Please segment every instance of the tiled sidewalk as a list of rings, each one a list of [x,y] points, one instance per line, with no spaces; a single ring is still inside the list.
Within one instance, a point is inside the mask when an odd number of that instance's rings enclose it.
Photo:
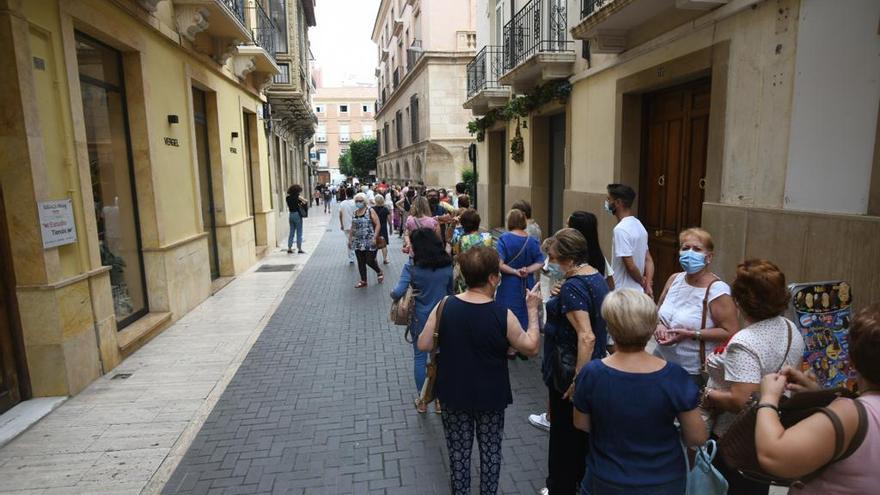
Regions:
[[[243,274],[170,327],[105,376],[96,381],[0,450],[0,493],[45,494],[132,494],[158,492],[186,449],[289,287],[324,235],[330,216],[322,213],[323,207],[313,209],[305,227],[306,255],[290,255],[275,249],[249,271]],[[298,264],[294,272],[256,272],[261,265]],[[123,374],[132,374],[126,379],[112,378]]]
[[[412,346],[404,341],[402,328],[388,324],[389,294],[404,261],[396,235],[391,241],[392,265],[385,265],[386,281],[382,286],[375,285],[375,275],[370,271],[368,289],[354,289],[358,271],[346,262],[343,237],[337,226],[332,226],[258,339],[165,488],[165,493],[224,494],[263,493],[292,494],[337,494],[364,493],[425,495],[449,493],[447,460],[440,416],[433,413],[417,415],[412,402],[415,392],[412,370]],[[546,471],[547,434],[527,424],[527,414],[542,411],[546,404],[546,389],[540,380],[539,359],[511,364],[514,404],[507,409],[500,493],[536,494],[542,486]],[[473,466],[476,471],[479,456],[475,445]]]

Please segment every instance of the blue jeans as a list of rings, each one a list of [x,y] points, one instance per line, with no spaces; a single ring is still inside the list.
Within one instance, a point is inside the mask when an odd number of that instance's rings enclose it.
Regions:
[[[426,379],[426,369],[428,354],[427,352],[420,351],[417,346],[418,335],[415,335],[413,339],[414,363],[414,375],[417,391],[421,392],[424,383]]]
[[[303,220],[301,217],[299,212],[289,212],[289,223],[290,229],[288,241],[288,251],[293,247],[295,235],[297,239],[296,243],[299,250],[302,250],[303,234]]]

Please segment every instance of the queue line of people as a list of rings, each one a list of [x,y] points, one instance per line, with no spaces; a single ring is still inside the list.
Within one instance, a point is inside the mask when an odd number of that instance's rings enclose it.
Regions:
[[[496,240],[479,229],[479,215],[473,210],[440,209],[431,194],[400,199],[410,215],[401,234],[412,258],[391,297],[399,299],[410,285],[417,286],[415,315],[408,329],[413,339],[416,390],[422,389],[424,364],[439,330],[439,346],[436,412],[441,412],[450,458],[452,493],[470,492],[470,456],[474,435],[480,450],[480,494],[497,493],[505,408],[512,400],[507,366],[513,350],[525,358],[536,355],[540,333],[544,334],[542,372],[548,391],[548,412],[543,415],[549,427],[547,494],[682,494],[687,482],[687,458],[680,445],[695,447],[724,434],[732,419],[747,405],[751,393],[761,391],[773,401],[781,394],[814,386],[799,372],[805,343],[793,323],[783,316],[789,297],[784,274],[769,260],[746,260],[738,266],[735,280],[729,286],[710,270],[716,252],[710,233],[698,228],[687,229],[679,235],[679,262],[683,271],[668,278],[656,305],[653,299],[653,260],[647,246],[647,233],[631,210],[636,193],[626,185],[610,184],[605,209],[619,220],[613,234],[611,263],[601,254],[595,215],[577,211],[568,218],[567,226],[541,244],[540,227],[532,221],[528,204],[518,204],[507,214],[507,231]],[[761,409],[758,428],[769,433],[766,441],[758,442],[759,456],[769,472],[804,474],[834,453],[829,442],[813,441],[819,452],[804,463],[786,459],[809,432],[827,432],[832,423],[820,414],[789,432]],[[853,326],[861,332],[852,342],[855,367],[868,373],[860,378],[864,403],[869,410],[871,439],[880,436],[876,362],[880,359],[880,306],[861,312]],[[730,494],[767,494],[770,486],[747,479],[719,456],[713,462],[728,482]],[[836,481],[864,487],[880,481],[877,474],[849,462],[822,479],[824,488]],[[862,461],[880,462],[880,450],[876,443],[855,449],[855,456]],[[845,401],[836,405],[847,431],[854,428],[855,408]],[[546,302],[541,298],[539,278],[551,286]],[[426,412],[428,405],[416,401],[417,411]],[[658,344],[652,353],[646,349],[652,339]],[[445,300],[443,314],[436,314],[441,300]],[[445,257],[447,241],[454,256]]]

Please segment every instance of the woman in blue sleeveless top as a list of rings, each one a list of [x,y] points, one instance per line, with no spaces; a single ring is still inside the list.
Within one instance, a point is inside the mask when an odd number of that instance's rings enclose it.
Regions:
[[[527,328],[528,322],[525,300],[525,293],[535,285],[535,274],[543,268],[544,256],[540,248],[540,241],[526,233],[527,221],[523,212],[519,210],[511,210],[507,217],[507,232],[500,237],[497,244],[497,248],[501,261],[501,270],[502,278],[496,297],[498,301],[513,312],[523,328]]]
[[[504,410],[512,401],[506,354],[509,346],[529,356],[537,355],[540,340],[538,318],[538,308],[542,302],[539,285],[523,296],[528,316],[528,327],[526,332],[513,313],[493,297],[496,289],[502,283],[498,271],[500,261],[497,251],[489,247],[477,246],[459,255],[457,260],[468,288],[464,293],[444,299],[442,315],[434,308],[418,339],[418,349],[427,352],[433,349],[433,333],[438,332],[437,374],[436,391],[443,408],[442,419],[449,455],[452,494],[457,495],[470,493],[470,463],[473,440],[476,434],[480,452],[480,495],[489,495],[497,493],[501,461],[501,443],[504,425]]]

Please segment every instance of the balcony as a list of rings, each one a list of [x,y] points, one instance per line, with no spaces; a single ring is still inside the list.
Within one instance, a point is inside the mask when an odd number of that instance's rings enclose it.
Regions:
[[[401,17],[398,17],[393,20],[393,24],[392,35],[399,38],[403,30],[404,22]]]
[[[424,54],[422,47],[422,41],[417,39],[412,42],[411,46],[407,50],[407,67],[408,71],[412,71],[412,70]]]
[[[576,39],[589,40],[591,53],[621,53],[627,49],[627,41],[629,32],[657,18],[666,17],[676,9],[695,11],[710,10],[725,4],[729,0],[581,0],[581,22],[571,29],[571,36]],[[682,23],[688,21],[688,16],[674,15],[674,17],[681,17]],[[694,13],[692,17],[698,17],[700,13]]]
[[[340,143],[349,143],[351,140],[350,136],[344,135],[339,138]]]
[[[462,105],[466,109],[470,109],[474,115],[484,115],[491,109],[502,107],[509,101],[510,93],[509,89],[500,84],[499,80],[503,72],[503,46],[484,46],[468,64],[466,69],[467,75],[467,94],[468,100]]]
[[[244,0],[173,0],[175,20],[180,35],[195,45],[197,49],[211,54],[219,64],[225,64],[234,53],[234,49],[237,44],[251,41],[251,33],[246,24],[244,8]]]
[[[573,48],[573,41],[568,39],[565,0],[531,0],[504,26],[503,31],[503,75],[499,80],[500,84],[512,86],[514,92],[522,93],[548,81],[570,76],[576,57]]]
[[[385,48],[381,48],[380,56],[380,60],[383,62],[387,61],[388,58],[390,54],[390,50],[386,47]]]
[[[247,76],[247,72],[254,72],[254,77],[261,89],[271,82],[274,75],[280,74],[281,70],[277,64],[275,59],[277,51],[276,46],[276,41],[280,35],[278,29],[259,3],[247,8],[248,18],[248,24],[251,28],[251,44],[238,46],[233,61],[233,69],[237,76],[242,79]]]
[[[326,135],[319,135],[315,137],[315,142],[318,143],[325,143],[327,142],[327,138]]]

